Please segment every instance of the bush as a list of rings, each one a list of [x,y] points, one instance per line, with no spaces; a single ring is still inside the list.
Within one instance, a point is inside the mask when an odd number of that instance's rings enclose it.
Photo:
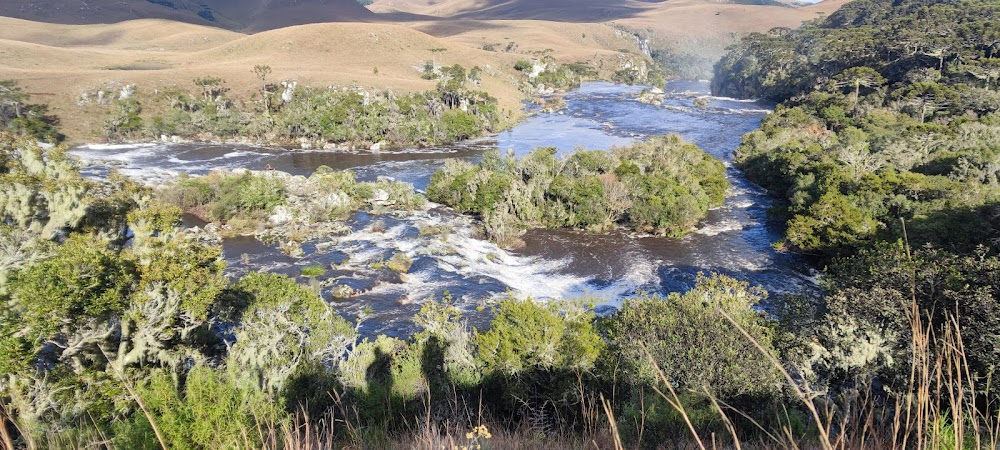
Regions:
[[[58,119],[48,114],[48,105],[27,103],[30,97],[14,80],[0,80],[0,131],[9,131],[24,137],[29,137],[40,141],[53,143],[62,141],[64,137],[56,128]]]
[[[260,433],[253,432],[260,426],[280,420],[285,415],[265,392],[256,387],[254,383],[237,373],[200,365],[190,369],[183,388],[180,392],[170,374],[160,371],[153,372],[137,391],[171,448],[236,448],[247,444],[262,445]],[[127,448],[160,448],[147,419],[143,414],[135,414],[131,420],[116,433],[115,442]]]
[[[635,385],[656,385],[658,377],[647,356],[647,351],[668,379],[679,389],[700,392],[705,389],[714,396],[728,398],[744,395],[765,396],[777,393],[783,380],[777,370],[736,327],[741,327],[764,348],[774,352],[772,331],[767,321],[752,309],[766,298],[766,293],[743,282],[721,275],[706,277],[699,275],[695,288],[684,294],[673,293],[668,297],[643,297],[625,301],[620,309],[601,322],[601,331],[609,343],[607,364],[617,368],[627,381]]]
[[[449,140],[454,141],[462,140],[477,136],[482,128],[481,123],[476,117],[460,110],[448,110],[442,117],[442,125],[445,134]]]
[[[276,207],[285,203],[286,189],[285,182],[282,178],[247,171],[242,173],[232,173],[214,172],[208,176],[192,178],[183,177],[160,192],[161,198],[186,210],[191,210],[206,219],[224,222],[237,218],[246,219],[269,213]]]
[[[280,393],[291,378],[303,370],[316,366],[328,366],[342,358],[356,337],[353,327],[333,310],[313,291],[289,278],[279,275],[254,273],[246,276],[233,286],[228,294],[236,304],[244,306],[235,335],[236,341],[228,355],[226,366],[250,375],[268,392]]]
[[[478,350],[478,357],[486,374],[492,374],[514,379],[523,373],[537,370],[548,371],[588,371],[592,369],[602,349],[602,341],[593,328],[594,314],[578,305],[557,302],[543,303],[529,299],[523,300],[509,299],[499,304],[488,331],[477,335],[475,339]]]

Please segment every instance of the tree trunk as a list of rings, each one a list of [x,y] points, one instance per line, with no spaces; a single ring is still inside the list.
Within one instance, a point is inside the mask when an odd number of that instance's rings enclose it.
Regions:
[[[860,90],[860,85],[861,85],[860,81],[856,81],[855,84],[854,100],[853,111],[856,112],[858,107]]]

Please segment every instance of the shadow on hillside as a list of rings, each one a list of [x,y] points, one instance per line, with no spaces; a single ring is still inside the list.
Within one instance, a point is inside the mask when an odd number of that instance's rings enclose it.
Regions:
[[[993,252],[1000,251],[1000,203],[992,203],[974,207],[958,207],[939,210],[910,220],[906,224],[906,235],[912,247],[920,247],[929,244],[942,249],[959,253],[973,253],[980,245]],[[902,225],[898,222],[888,223],[882,239],[895,240],[903,237]]]
[[[486,4],[474,9],[460,12],[452,16],[453,19],[469,19],[488,20],[492,19],[515,20],[542,20],[562,22],[602,22],[633,17],[653,7],[637,2],[598,2],[586,3],[579,0],[554,0],[543,2],[539,2],[535,0],[486,0]]]

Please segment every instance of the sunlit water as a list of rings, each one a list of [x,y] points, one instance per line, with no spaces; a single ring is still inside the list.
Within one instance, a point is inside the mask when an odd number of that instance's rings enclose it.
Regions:
[[[518,126],[495,137],[442,148],[381,152],[308,151],[249,146],[202,144],[99,145],[76,148],[72,152],[91,164],[86,173],[101,177],[110,165],[143,182],[158,184],[182,173],[203,174],[214,169],[273,169],[306,176],[319,166],[354,170],[362,181],[387,176],[414,184],[419,191],[425,189],[432,174],[450,157],[477,162],[485,150],[496,147],[523,155],[540,146],[551,146],[566,154],[577,148],[604,149],[658,134],[676,132],[727,164],[731,188],[724,206],[712,211],[692,235],[679,239],[636,235],[625,231],[599,235],[563,230],[532,230],[524,236],[526,247],[510,253],[480,238],[474,221],[442,207],[399,217],[356,214],[347,222],[355,232],[305,244],[306,257],[289,258],[276,247],[249,238],[227,239],[223,246],[231,276],[253,270],[300,276],[303,267],[320,264],[330,269],[319,279],[348,285],[362,293],[345,300],[331,300],[340,311],[353,318],[367,310],[363,332],[405,335],[413,330],[409,321],[426,299],[449,292],[467,312],[473,323],[481,323],[490,302],[509,293],[544,298],[590,297],[606,309],[637,292],[664,293],[690,289],[699,273],[719,272],[752,282],[775,294],[814,290],[814,276],[807,263],[796,256],[777,253],[770,247],[781,235],[781,224],[767,219],[772,200],[729,163],[742,135],[756,128],[769,106],[750,101],[709,97],[704,83],[670,83],[663,107],[634,101],[640,88],[603,83],[589,83],[565,97],[567,108],[556,114],[537,114]],[[409,274],[402,277],[387,269],[371,270],[372,263],[387,259],[399,251],[415,260]],[[450,234],[421,236],[419,228],[437,225],[451,228]],[[697,108],[693,102],[700,97],[709,99],[708,107]]]

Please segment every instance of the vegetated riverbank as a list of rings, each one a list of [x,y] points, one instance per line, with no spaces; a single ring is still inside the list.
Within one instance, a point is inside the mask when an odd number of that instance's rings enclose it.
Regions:
[[[419,93],[399,94],[387,90],[371,91],[357,87],[319,88],[300,86],[294,81],[269,82],[270,66],[255,66],[254,70],[260,81],[260,89],[247,96],[231,96],[222,78],[208,76],[193,79],[197,93],[175,87],[144,94],[136,85],[126,85],[117,92],[98,91],[81,96],[81,104],[93,103],[104,109],[106,115],[100,132],[109,142],[179,142],[196,140],[304,148],[383,150],[444,145],[497,132],[514,125],[521,115],[499,109],[497,99],[480,90],[484,70],[478,66],[468,69],[460,65],[440,66],[428,59],[422,70],[421,78],[438,81],[436,90]],[[582,63],[563,65],[550,56],[542,54],[517,61],[513,69],[521,73],[518,82],[527,97],[546,98],[579,86],[582,80],[597,77],[599,72]],[[644,61],[637,65],[630,62],[612,75],[615,80],[631,84],[644,81],[664,82],[660,70]],[[550,103],[559,107],[558,98]]]

